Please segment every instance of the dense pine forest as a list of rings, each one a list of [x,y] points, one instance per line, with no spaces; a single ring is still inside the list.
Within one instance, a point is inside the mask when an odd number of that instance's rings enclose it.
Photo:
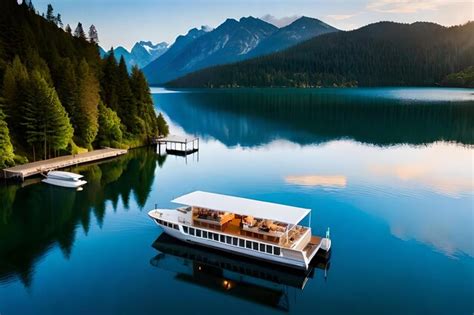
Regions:
[[[141,70],[134,68],[129,74],[123,58],[118,64],[112,52],[104,61],[99,56],[97,31],[92,24],[87,35],[80,22],[73,32],[69,25],[64,26],[60,14],[55,14],[53,7],[48,5],[46,13],[41,15],[30,1],[24,1],[19,5],[16,0],[2,0],[0,7],[0,168],[33,160],[44,159],[62,154],[72,154],[100,147],[132,147],[146,144],[152,137],[168,133],[168,127],[162,115],[156,115],[147,82]]]
[[[464,77],[468,74],[448,75],[462,71],[474,65],[474,22],[448,28],[432,23],[421,23],[405,24],[389,22],[379,22],[353,31],[332,33],[319,36],[281,52],[229,65],[218,66],[201,70],[168,83],[171,87],[268,87],[272,86],[287,87],[352,86],[432,86],[442,84],[460,86],[466,86]]]

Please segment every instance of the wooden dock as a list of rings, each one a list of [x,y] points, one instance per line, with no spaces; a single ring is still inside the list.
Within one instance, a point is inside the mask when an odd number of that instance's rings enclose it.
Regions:
[[[165,146],[166,153],[170,154],[175,155],[185,156],[199,151],[199,138],[193,137],[186,137],[174,135],[168,135],[170,136],[155,139],[154,142],[158,147],[158,153],[161,154],[161,145],[164,144]]]
[[[76,165],[105,159],[122,155],[127,153],[127,150],[123,149],[105,148],[107,149],[101,149],[79,154],[63,156],[46,160],[38,161],[8,168],[3,170],[3,178],[19,178],[23,180],[27,177],[35,175],[52,170],[64,168]]]

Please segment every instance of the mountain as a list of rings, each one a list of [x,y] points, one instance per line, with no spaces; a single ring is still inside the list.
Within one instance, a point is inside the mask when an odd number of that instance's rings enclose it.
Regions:
[[[114,54],[117,61],[118,61],[123,57],[127,66],[127,68],[131,69],[133,65],[136,65],[136,63],[133,57],[127,49],[121,46],[117,46],[119,47],[114,48]],[[111,51],[107,52],[110,53],[110,52]]]
[[[264,40],[253,50],[249,53],[249,57],[254,57],[271,53],[277,52],[284,49],[316,36],[337,31],[339,30],[317,19],[303,16],[286,26],[281,28],[273,34]]]
[[[460,26],[446,27],[432,23],[419,22],[411,24],[405,24],[390,22],[378,22],[353,31],[329,33],[314,38],[280,52],[229,65],[218,66],[191,73],[168,84],[173,87],[181,87],[284,86],[302,87],[321,86],[430,86],[440,83],[446,75],[460,71],[474,64],[474,21]]]
[[[207,27],[202,26],[200,29],[194,28],[188,31],[187,35],[180,35],[164,54],[160,57],[146,66],[143,70],[149,82],[153,82],[157,83],[161,81],[161,77],[162,73],[166,71],[166,67],[174,60],[185,50],[188,45],[197,39],[204,35],[210,31]]]
[[[99,46],[98,49],[99,47],[99,54],[101,58],[104,58],[107,54],[107,53],[103,48]]]
[[[143,69],[149,81],[155,84],[163,83],[193,71],[214,65],[238,61],[241,60],[263,40],[278,30],[278,28],[262,20],[251,17],[242,18],[238,21],[234,19],[228,19],[215,29],[194,39],[189,41],[184,45],[180,43],[180,47],[179,52],[169,56],[164,55]]]
[[[165,53],[168,48],[168,44],[166,42],[162,42],[154,45],[151,41],[140,41],[135,44],[130,52],[139,68],[142,68]]]
[[[254,17],[243,17],[238,21],[234,19],[228,19],[215,29],[204,35],[180,45],[179,52],[165,54],[144,68],[144,72],[151,84],[162,84],[194,71],[211,66],[241,61],[254,57],[282,50],[312,37],[323,34],[338,31],[335,28],[317,19],[302,17],[287,26],[280,28]],[[175,43],[170,50],[177,44]]]
[[[122,56],[126,63],[129,70],[136,64],[140,69],[144,67],[157,58],[164,54],[168,48],[168,44],[165,42],[154,44],[150,41],[140,41],[135,44],[130,52],[125,48],[121,46],[114,48],[114,54],[118,62]],[[100,48],[101,57],[103,57],[109,53]]]

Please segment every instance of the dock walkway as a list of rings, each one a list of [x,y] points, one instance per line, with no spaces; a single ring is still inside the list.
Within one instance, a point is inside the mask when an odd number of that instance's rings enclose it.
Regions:
[[[53,170],[64,168],[75,165],[109,158],[121,155],[126,154],[128,150],[122,149],[106,148],[73,155],[62,156],[55,158],[33,162],[4,169],[2,172],[4,178],[19,178],[23,180],[27,177]]]

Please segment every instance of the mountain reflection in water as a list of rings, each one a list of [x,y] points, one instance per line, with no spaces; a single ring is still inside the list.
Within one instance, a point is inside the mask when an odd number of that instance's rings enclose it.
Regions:
[[[211,136],[228,146],[254,147],[266,144],[277,139],[285,139],[302,145],[327,142],[333,140],[345,138],[381,146],[404,144],[420,145],[442,140],[465,144],[474,144],[474,97],[453,97],[454,101],[433,101],[431,93],[465,94],[469,92],[445,89],[440,91],[433,89],[421,89],[421,97],[412,91],[407,98],[388,97],[404,91],[395,89],[356,89],[352,90],[316,89],[301,90],[289,89],[253,89],[207,90],[192,90],[179,93],[165,93],[153,94],[159,110],[163,110],[173,122],[182,127],[186,133],[206,138]]]

